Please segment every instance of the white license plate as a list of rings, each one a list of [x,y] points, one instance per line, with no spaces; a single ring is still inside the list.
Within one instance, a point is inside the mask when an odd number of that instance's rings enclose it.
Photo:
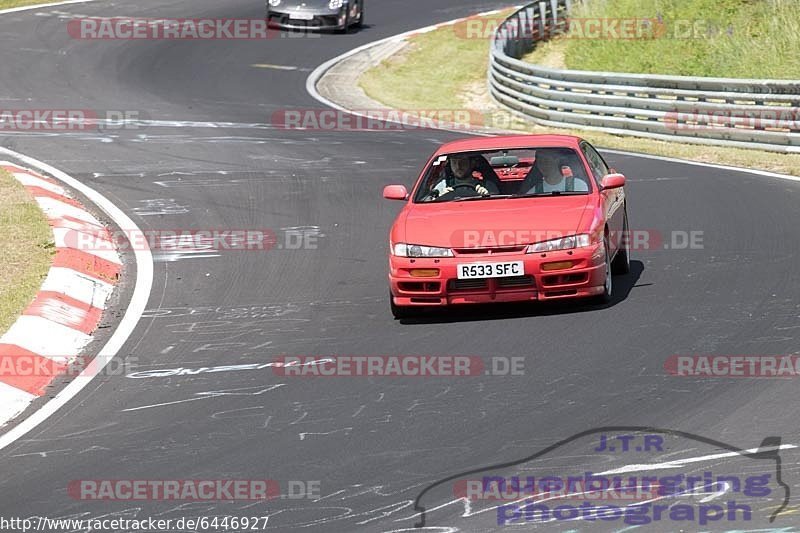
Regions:
[[[314,16],[314,15],[310,13],[305,13],[295,12],[289,14],[289,18],[291,19],[304,20],[313,20]]]
[[[524,275],[524,263],[521,261],[513,262],[489,263],[480,263],[458,264],[457,269],[458,279],[476,279],[520,276]]]

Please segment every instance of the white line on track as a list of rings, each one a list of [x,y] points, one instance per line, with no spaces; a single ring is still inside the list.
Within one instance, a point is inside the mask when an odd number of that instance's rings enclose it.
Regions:
[[[359,113],[348,109],[322,96],[316,89],[316,85],[325,73],[338,63],[362,51],[391,41],[402,40],[412,35],[432,31],[440,27],[451,25],[469,17],[465,17],[429,26],[416,30],[409,31],[365,44],[326,61],[313,70],[306,80],[306,90],[314,99],[329,107],[359,116],[364,116]],[[682,159],[609,149],[599,148],[603,152],[671,162],[682,164],[740,172],[792,181],[800,181],[800,177],[778,173],[733,166],[693,161]],[[493,134],[460,129],[456,130],[441,127],[431,126],[432,129],[462,133],[466,135],[483,136],[489,136]],[[484,16],[499,12],[499,10],[495,10],[471,16]],[[505,130],[510,134],[524,134],[524,132],[513,130]],[[384,122],[402,123],[384,118]]]
[[[640,157],[664,161],[703,167],[719,169],[746,173],[792,181],[800,181],[800,177],[773,172],[719,164],[700,162],[676,158],[638,153],[611,149],[599,148],[602,152],[636,157]]]
[[[618,468],[598,473],[597,476],[621,474],[632,472],[678,468],[683,465],[729,457],[744,456],[748,454],[754,454],[758,452],[764,452],[780,450],[794,449],[798,446],[790,444],[780,445],[781,446],[766,447],[762,449],[756,448],[749,449],[738,452],[727,452],[670,461],[652,464],[631,464]]]
[[[83,390],[113,359],[133,332],[146,308],[152,286],[153,276],[153,264],[152,255],[145,242],[145,247],[135,247],[136,281],[129,305],[115,331],[96,357],[94,362],[54,397],[18,425],[0,437],[0,450],[6,448],[37,427]],[[137,225],[123,212],[103,195],[60,170],[28,156],[0,147],[0,153],[17,159],[27,165],[50,175],[81,193],[102,210],[121,228],[132,228],[134,232],[141,232]]]

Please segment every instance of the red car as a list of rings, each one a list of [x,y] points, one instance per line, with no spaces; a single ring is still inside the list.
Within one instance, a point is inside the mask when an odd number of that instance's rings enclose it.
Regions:
[[[609,302],[613,289],[612,275],[629,272],[629,255],[625,237],[628,229],[624,176],[609,168],[601,156],[588,142],[577,137],[558,135],[517,135],[462,139],[444,145],[433,154],[409,195],[405,185],[387,185],[383,192],[384,198],[407,201],[391,228],[389,270],[391,309],[396,318],[407,317],[424,307],[496,302],[537,301],[590,297],[599,302]]]

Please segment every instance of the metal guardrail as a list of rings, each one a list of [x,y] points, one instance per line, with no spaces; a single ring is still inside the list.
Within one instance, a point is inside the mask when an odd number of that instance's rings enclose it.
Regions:
[[[488,77],[490,93],[496,101],[526,118],[542,125],[600,130],[612,133],[700,144],[708,144],[800,153],[800,81],[693,77],[552,69],[524,62],[519,59],[532,50],[538,42],[568,28],[567,16],[573,0],[540,0],[520,8],[500,25],[492,36]]]

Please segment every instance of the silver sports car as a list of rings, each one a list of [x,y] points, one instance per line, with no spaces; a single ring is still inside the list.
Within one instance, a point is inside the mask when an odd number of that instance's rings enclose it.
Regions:
[[[272,26],[289,29],[305,29],[334,30],[346,32],[352,27],[362,26],[364,18],[364,0],[267,0],[267,21]]]

